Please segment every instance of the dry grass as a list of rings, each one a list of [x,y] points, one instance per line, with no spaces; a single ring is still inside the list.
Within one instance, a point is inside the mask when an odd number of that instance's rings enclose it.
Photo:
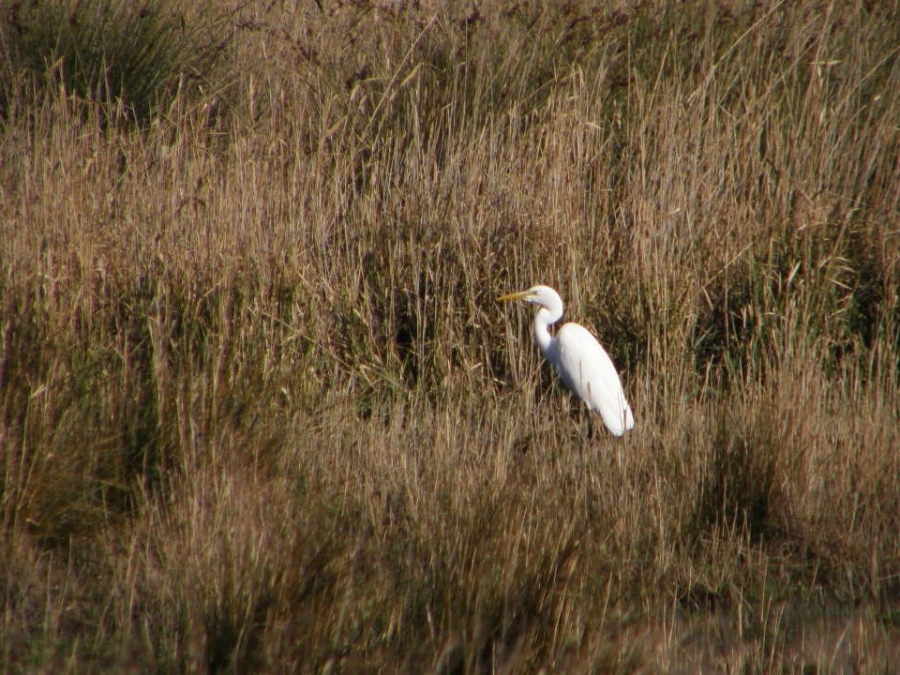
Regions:
[[[4,65],[0,193],[0,586],[4,603],[0,661],[5,672],[293,672],[888,673],[896,669],[900,602],[900,420],[898,416],[900,147],[900,13],[884,4],[696,2],[567,3],[554,8],[508,3],[251,3],[229,18],[233,27],[209,82],[159,95],[143,123],[116,114],[118,101],[82,97],[50,71],[34,80]],[[636,413],[637,429],[622,441],[611,438],[566,397],[529,343],[529,311],[504,310],[495,296],[536,282],[560,288],[572,319],[591,326],[614,355]]]

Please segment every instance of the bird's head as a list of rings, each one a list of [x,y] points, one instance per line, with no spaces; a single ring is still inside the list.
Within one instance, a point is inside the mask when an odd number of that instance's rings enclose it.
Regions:
[[[563,303],[561,298],[555,290],[547,286],[541,285],[536,285],[526,290],[505,295],[497,299],[502,301],[521,300],[537,305],[539,309],[538,314],[539,320],[547,324],[556,323],[563,316]]]
[[[544,285],[536,285],[526,290],[507,294],[498,298],[499,301],[505,301],[522,300],[550,309],[562,304],[561,298],[556,291],[549,287]]]

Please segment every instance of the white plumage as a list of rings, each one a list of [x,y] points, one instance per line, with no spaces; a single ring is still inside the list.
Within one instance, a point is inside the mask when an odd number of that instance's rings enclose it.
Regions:
[[[563,303],[558,293],[550,287],[538,285],[527,290],[502,296],[499,300],[524,300],[536,304],[539,308],[534,320],[533,329],[534,340],[544,357],[554,366],[565,385],[584,402],[588,409],[597,411],[610,432],[618,437],[634,426],[633,414],[624,394],[619,376],[608,354],[592,334],[581,325],[569,322],[560,327],[555,336],[550,335],[549,327],[559,321],[563,314]]]

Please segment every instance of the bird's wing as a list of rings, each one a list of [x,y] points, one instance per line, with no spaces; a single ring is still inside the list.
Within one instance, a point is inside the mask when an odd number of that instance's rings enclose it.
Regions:
[[[615,435],[620,435],[634,426],[633,414],[626,400],[619,376],[608,354],[590,332],[579,324],[567,323],[558,330],[556,337],[557,346],[554,364],[567,387],[586,404],[589,409],[598,411],[608,429]]]

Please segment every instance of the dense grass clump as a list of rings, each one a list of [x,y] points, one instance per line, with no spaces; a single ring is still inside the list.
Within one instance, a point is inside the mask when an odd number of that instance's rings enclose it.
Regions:
[[[5,56],[0,72],[0,107],[9,116],[9,107],[21,104],[24,109],[13,114],[21,116],[43,96],[61,90],[65,96],[98,104],[117,122],[146,122],[154,109],[158,113],[171,103],[179,91],[192,94],[205,88],[207,95],[220,96],[229,86],[223,81],[211,86],[211,77],[231,38],[229,23],[213,2],[167,2],[127,3],[105,0],[80,0],[73,2],[51,0],[47,2],[7,2],[0,24],[0,40]]]
[[[884,4],[818,2],[576,2],[544,6],[494,1],[479,3],[249,3],[224,14],[207,3],[13,3],[4,11],[0,204],[0,663],[5,671],[306,672],[889,672],[898,660],[900,464],[900,277],[899,14]],[[529,343],[530,312],[501,307],[496,296],[540,282],[561,289],[569,317],[594,329],[618,365],[636,416],[636,430],[618,441],[570,400]]]

